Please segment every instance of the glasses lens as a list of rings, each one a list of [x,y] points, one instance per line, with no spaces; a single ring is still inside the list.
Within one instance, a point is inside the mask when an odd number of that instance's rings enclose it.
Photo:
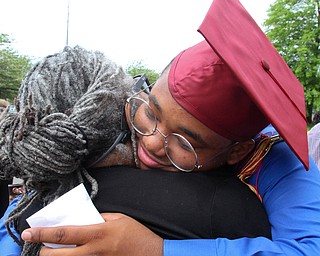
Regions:
[[[135,130],[142,135],[152,135],[154,132],[156,128],[156,123],[157,121],[153,111],[149,105],[145,100],[141,99],[138,97],[134,97],[130,99],[129,103],[131,107],[131,123]]]
[[[180,170],[188,172],[193,170],[197,164],[197,157],[196,153],[194,149],[188,140],[181,135],[179,134],[174,133],[169,135],[166,139],[165,146],[166,153],[172,164]]]
[[[172,133],[166,136],[161,133],[165,138],[165,142],[164,146],[166,154],[171,163],[177,168],[182,171],[189,172],[193,170],[198,164],[198,160],[197,155],[192,145],[186,138],[181,135],[176,133]],[[147,101],[139,96],[134,96],[128,100],[130,107],[131,112],[130,115],[130,121],[135,131],[142,135],[147,136],[153,135],[157,128],[157,120],[155,115],[153,111],[149,105]]]

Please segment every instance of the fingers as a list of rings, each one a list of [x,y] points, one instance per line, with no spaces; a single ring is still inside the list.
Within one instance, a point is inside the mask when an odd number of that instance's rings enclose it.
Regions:
[[[56,249],[50,248],[44,246],[41,250],[39,256],[79,256],[98,255],[104,255],[106,254],[101,254],[100,251],[97,251],[95,246],[79,246],[71,248],[60,248]]]
[[[54,249],[46,247],[42,247],[41,251],[40,252],[39,256],[68,256],[75,255],[80,256],[81,254],[81,252],[76,252],[77,248],[71,248],[73,249],[67,248]]]
[[[57,244],[72,244],[78,246],[71,248],[63,248],[55,249],[44,247],[41,249],[40,256],[77,256],[100,255],[148,255],[159,256],[163,255],[162,251],[163,245],[163,239],[156,235],[150,230],[132,218],[122,214],[116,213],[108,213],[102,215],[106,222],[100,224],[84,226],[69,226],[45,228],[33,228],[25,230],[21,236],[25,241],[34,242],[43,242]]]
[[[56,227],[38,228],[34,228],[26,229],[21,235],[22,239],[29,242],[41,242],[59,244],[73,244],[80,245],[85,244],[89,241],[96,238],[102,233],[99,230],[103,224],[97,224],[99,225],[76,226],[64,226]],[[101,216],[107,221],[111,221],[118,220],[122,218],[130,218],[124,214],[116,213],[106,213]]]
[[[22,239],[29,242],[41,242],[57,244],[76,245],[81,245],[86,243],[94,237],[95,237],[95,225],[88,226],[71,226],[40,228],[34,228],[26,229],[21,235]]]

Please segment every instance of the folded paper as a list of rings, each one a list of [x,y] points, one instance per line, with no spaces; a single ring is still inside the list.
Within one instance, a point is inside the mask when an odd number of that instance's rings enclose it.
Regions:
[[[93,204],[83,184],[80,184],[54,201],[37,212],[28,218],[27,219],[28,224],[32,227],[49,227],[77,225],[86,225],[102,223],[104,222],[104,220]],[[56,244],[44,243],[46,246],[54,248],[70,247],[74,247],[76,245],[62,245]]]

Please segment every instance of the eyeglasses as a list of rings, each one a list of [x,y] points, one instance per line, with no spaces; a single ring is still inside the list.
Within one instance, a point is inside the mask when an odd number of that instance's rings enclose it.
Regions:
[[[150,83],[146,75],[144,74],[140,74],[133,77],[136,81],[135,85],[134,86],[134,91],[138,92],[139,94],[142,90],[143,91],[147,94],[151,93],[150,92],[150,89],[153,84],[150,84]]]
[[[204,165],[200,165],[198,161],[198,156],[193,146],[185,137],[180,134],[176,133],[171,133],[166,135],[158,129],[158,121],[154,112],[148,103],[146,95],[149,93],[149,89],[153,85],[149,85],[137,93],[133,95],[127,99],[127,104],[129,104],[130,116],[130,122],[135,131],[139,134],[143,136],[151,136],[158,132],[164,139],[164,147],[166,155],[173,166],[182,171],[186,172],[190,172],[195,169],[200,169]],[[218,153],[211,158],[206,163],[213,160],[225,151],[223,150]],[[226,149],[230,149],[234,144],[228,146]],[[147,92],[144,91],[148,88]]]

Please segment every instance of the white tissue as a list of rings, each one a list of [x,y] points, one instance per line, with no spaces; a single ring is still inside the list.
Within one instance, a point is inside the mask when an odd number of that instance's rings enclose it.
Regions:
[[[32,215],[28,218],[26,220],[31,227],[50,227],[72,225],[86,225],[102,223],[104,222],[104,220],[93,204],[83,184],[80,184],[51,203]],[[70,247],[74,247],[76,245],[62,245],[56,244],[44,243],[46,246],[54,248]]]

